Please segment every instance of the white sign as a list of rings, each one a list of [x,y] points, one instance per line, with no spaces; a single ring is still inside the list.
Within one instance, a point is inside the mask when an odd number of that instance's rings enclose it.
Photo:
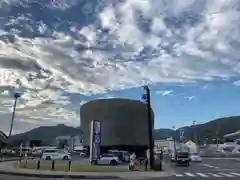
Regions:
[[[91,162],[96,159],[100,156],[100,152],[101,136],[101,122],[96,120],[93,120],[91,123],[91,131],[90,138],[91,136],[90,143],[90,162]]]

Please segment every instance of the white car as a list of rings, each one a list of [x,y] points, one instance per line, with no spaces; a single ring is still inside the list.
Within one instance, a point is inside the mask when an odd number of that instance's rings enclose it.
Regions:
[[[60,149],[44,149],[42,153],[41,159],[52,160],[56,160],[60,159],[64,160],[68,160],[72,159],[71,154],[68,152],[64,150]]]
[[[190,153],[190,158],[192,162],[202,162],[202,159],[198,153]]]
[[[99,159],[97,159],[95,163],[99,165],[116,165],[120,164],[120,161],[118,157],[113,154],[104,154],[102,155],[101,155]]]

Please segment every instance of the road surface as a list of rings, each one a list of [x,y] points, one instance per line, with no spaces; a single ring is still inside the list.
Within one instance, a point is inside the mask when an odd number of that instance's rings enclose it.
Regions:
[[[240,158],[239,160],[235,159],[203,159],[203,163],[192,163],[190,167],[177,167],[172,163],[168,161],[168,169],[164,169],[167,171],[171,169],[173,173],[170,177],[166,177],[152,178],[148,180],[223,180],[239,180],[240,178]],[[20,177],[14,176],[0,175],[0,180],[54,180],[67,180],[67,178],[58,178],[60,179],[54,178],[46,178]],[[141,179],[141,177],[138,178]]]
[[[207,179],[205,178],[214,179],[220,179],[227,178],[239,180],[240,178],[240,160],[228,159],[203,159],[203,162],[199,163],[195,162],[191,163],[191,167],[176,167],[174,163],[171,163],[170,167],[173,169],[174,173],[174,177],[181,179],[191,178],[200,179]]]

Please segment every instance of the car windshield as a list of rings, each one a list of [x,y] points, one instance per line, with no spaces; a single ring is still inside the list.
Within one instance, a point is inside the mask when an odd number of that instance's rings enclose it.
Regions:
[[[188,157],[189,155],[189,153],[187,152],[181,152],[177,153],[177,156],[180,157]]]
[[[198,156],[200,154],[196,153],[190,153],[190,155],[194,155]]]

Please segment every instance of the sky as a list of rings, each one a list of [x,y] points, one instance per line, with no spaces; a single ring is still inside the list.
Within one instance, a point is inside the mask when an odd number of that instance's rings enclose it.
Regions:
[[[221,117],[240,115],[239,101],[240,97],[240,5],[239,0],[140,0],[47,0],[43,1],[35,0],[0,0],[0,131],[9,132],[13,103],[13,93],[18,92],[22,94],[17,103],[13,133],[20,133],[41,126],[49,126],[59,124],[65,124],[71,126],[80,126],[80,106],[89,101],[100,98],[127,98],[140,100],[143,92],[142,85],[149,85],[151,92],[151,105],[155,113],[155,128],[167,128],[191,125],[194,119],[198,123],[203,123]]]

